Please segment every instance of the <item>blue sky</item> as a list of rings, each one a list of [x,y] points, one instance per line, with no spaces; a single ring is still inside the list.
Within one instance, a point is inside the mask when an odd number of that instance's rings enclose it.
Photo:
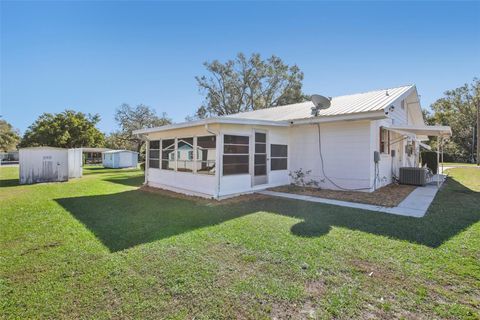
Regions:
[[[258,52],[266,57],[274,53],[289,64],[297,64],[305,74],[304,91],[310,94],[316,93],[333,96],[415,83],[421,95],[422,106],[427,107],[447,90],[461,85],[480,75],[480,2],[349,2],[343,3],[315,2],[297,2],[189,3],[89,1],[69,2],[1,2],[1,115],[22,132],[43,112],[60,112],[67,108],[101,115],[100,129],[107,133],[115,130],[114,111],[122,103],[151,105],[158,113],[165,112],[177,123],[193,113],[202,101],[194,77],[205,73],[202,62],[217,59],[222,61],[232,58],[239,52]]]

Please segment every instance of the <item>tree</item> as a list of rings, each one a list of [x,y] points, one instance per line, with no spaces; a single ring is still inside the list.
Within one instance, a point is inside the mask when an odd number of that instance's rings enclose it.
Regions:
[[[160,117],[156,114],[155,110],[148,106],[142,104],[138,105],[134,108],[127,104],[123,104],[116,110],[115,119],[119,126],[120,130],[111,134],[107,139],[107,146],[112,147],[121,146],[126,149],[132,149],[140,153],[144,141],[140,137],[133,135],[133,131],[139,129],[156,127],[166,125],[171,123],[171,119],[168,118],[166,113],[162,113]]]
[[[195,114],[195,118],[204,118],[210,116],[221,116],[240,112],[249,111],[305,101],[308,97],[302,93],[303,74],[296,65],[288,66],[279,58],[273,55],[266,60],[262,60],[260,54],[253,54],[248,59],[240,52],[235,59],[222,63],[217,60],[203,63],[210,75],[196,77],[200,92],[205,95],[205,101]]]
[[[27,130],[24,135],[20,144],[21,147],[40,146],[46,146],[67,148],[82,147],[96,147],[103,146],[104,142],[104,134],[97,129],[96,126],[100,120],[99,114],[92,115],[70,110],[65,110],[64,112],[55,114],[47,113],[42,114]]]
[[[106,136],[105,141],[105,147],[107,148],[120,150],[118,149],[135,150],[136,150],[136,145],[131,141],[123,136],[122,135],[120,131],[116,131],[118,132],[113,132]]]
[[[17,130],[15,130],[11,124],[6,121],[2,119],[0,119],[0,150],[4,152],[15,150],[20,140],[20,137]]]
[[[474,138],[474,132],[476,125],[476,120],[477,104],[480,99],[480,79],[474,78],[472,84],[467,84],[455,89],[446,91],[443,98],[439,99],[431,105],[432,113],[427,116],[427,123],[432,124],[449,125],[452,129],[452,138],[444,144],[444,152],[453,157],[452,160],[466,162],[474,160],[475,147]],[[436,143],[431,144],[436,148]]]

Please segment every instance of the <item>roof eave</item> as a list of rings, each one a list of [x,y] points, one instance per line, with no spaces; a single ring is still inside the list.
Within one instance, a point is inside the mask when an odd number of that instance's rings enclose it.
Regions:
[[[387,118],[383,110],[378,110],[374,111],[370,111],[358,113],[346,114],[326,116],[320,116],[309,118],[302,119],[298,119],[290,121],[291,125],[298,125],[314,123],[331,122],[345,121],[366,120],[376,120],[383,119]]]
[[[175,124],[152,128],[141,129],[133,131],[133,134],[138,135],[172,130],[191,127],[200,126],[210,124],[234,124],[255,125],[276,126],[285,127],[289,125],[289,121],[272,121],[268,120],[236,118],[230,118],[223,117],[219,118],[211,118]]]
[[[431,125],[404,125],[394,126],[392,125],[385,128],[407,134],[412,133],[418,136],[433,136],[448,137],[452,136],[451,126]]]

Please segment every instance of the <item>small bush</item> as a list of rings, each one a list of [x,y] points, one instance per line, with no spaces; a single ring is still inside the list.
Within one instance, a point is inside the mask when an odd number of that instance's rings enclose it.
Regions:
[[[438,165],[437,160],[437,156],[436,152],[429,151],[425,151],[421,153],[422,162],[422,166],[425,166],[425,163],[429,169],[434,173],[437,173]]]
[[[314,187],[318,188],[319,186],[319,182],[313,179],[308,179],[308,177],[312,171],[313,170],[309,170],[303,171],[301,167],[299,170],[296,170],[289,173],[289,175],[292,179],[293,180],[292,184],[303,188],[308,187]]]

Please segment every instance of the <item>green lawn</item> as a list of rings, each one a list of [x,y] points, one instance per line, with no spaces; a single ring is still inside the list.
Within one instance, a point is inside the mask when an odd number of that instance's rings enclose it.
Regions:
[[[462,167],[466,166],[469,167],[477,167],[477,165],[475,164],[469,163],[465,163],[449,162],[444,162],[444,166]]]
[[[158,319],[255,318],[331,318],[480,319],[480,169],[460,168],[448,171],[451,177],[438,195],[426,217],[419,219],[277,198],[225,204],[179,199],[137,190],[143,180],[142,171],[88,168],[83,178],[68,182],[22,186],[17,185],[17,168],[0,168],[1,179],[0,198],[0,317],[7,319],[72,318]]]

